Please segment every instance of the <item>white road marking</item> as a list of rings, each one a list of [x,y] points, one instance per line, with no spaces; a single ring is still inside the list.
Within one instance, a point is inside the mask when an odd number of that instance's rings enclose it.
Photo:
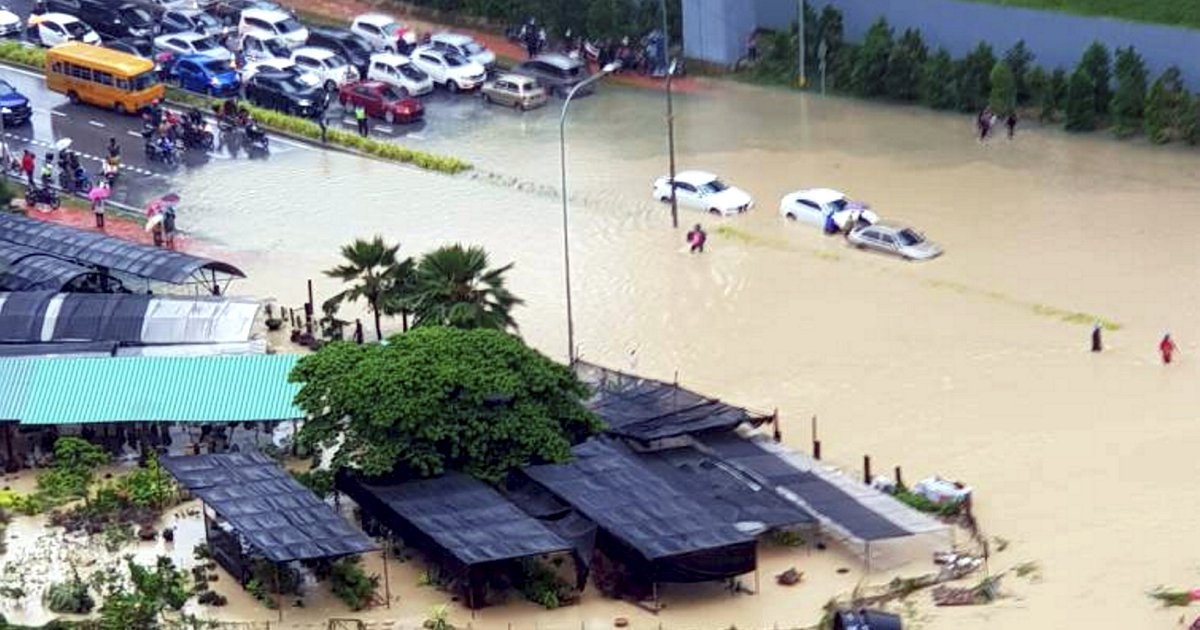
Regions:
[[[395,131],[393,127],[386,125],[376,125],[373,129],[387,133],[392,133]]]
[[[2,64],[6,70],[14,72],[38,79],[43,79],[43,74],[29,70],[25,68],[7,64]]]
[[[425,136],[420,133],[410,133],[405,135],[407,136],[405,137],[417,140],[424,140]]]
[[[54,110],[48,110],[51,115],[62,117],[66,117],[68,114]]]
[[[127,135],[134,137],[141,138],[142,134],[138,132],[131,130],[127,130]]]
[[[97,121],[92,120],[88,120],[89,124],[96,127],[101,128],[105,128],[106,126],[105,124]]]

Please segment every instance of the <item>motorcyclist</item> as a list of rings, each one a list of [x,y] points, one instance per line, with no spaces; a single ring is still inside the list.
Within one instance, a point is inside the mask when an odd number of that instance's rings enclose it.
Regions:
[[[102,175],[110,182],[115,179],[119,171],[119,157],[115,157],[111,155],[102,163]]]
[[[121,153],[121,149],[115,137],[110,137],[107,149],[107,154],[109,159],[119,162]]]
[[[42,187],[47,189],[51,187],[53,178],[53,167],[54,155],[51,153],[46,153],[45,158],[40,173],[40,178]]]

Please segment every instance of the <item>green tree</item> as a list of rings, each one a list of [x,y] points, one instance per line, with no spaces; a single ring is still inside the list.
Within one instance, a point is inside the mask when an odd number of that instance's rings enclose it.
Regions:
[[[819,39],[826,44],[826,74],[832,77],[835,84],[841,77],[841,69],[846,65],[842,58],[851,56],[844,53],[844,24],[842,12],[831,4],[827,4],[822,10],[817,21]],[[819,56],[813,56],[817,63],[819,69]],[[819,50],[819,41],[817,45]]]
[[[81,438],[67,436],[58,438],[54,444],[54,464],[52,470],[38,476],[38,491],[54,499],[61,499],[72,496],[84,498],[86,505],[89,500],[89,490],[97,468],[109,462],[109,454],[101,448]]]
[[[1095,96],[1095,86],[1092,78],[1081,64],[1071,76],[1068,86],[1065,110],[1066,120],[1065,128],[1069,131],[1079,132],[1095,130],[1096,126],[1096,114],[1094,102]]]
[[[583,405],[589,391],[570,370],[527,347],[516,337],[494,330],[429,327],[392,337],[387,345],[329,344],[316,353],[300,359],[288,380],[302,384],[295,403],[310,416],[299,436],[301,446],[330,448],[335,468],[352,464],[370,477],[394,472],[407,476],[430,476],[457,469],[487,481],[497,481],[511,469],[531,463],[567,461],[572,445],[600,431],[603,423]]]
[[[385,305],[399,309],[403,301],[396,296],[397,286],[402,283],[400,279],[406,271],[411,271],[411,261],[401,261],[396,257],[400,245],[387,245],[380,236],[375,236],[371,241],[357,240],[341,249],[345,263],[324,272],[327,276],[340,279],[344,283],[356,283],[334,296],[325,303],[335,306],[347,301],[365,300],[374,318],[376,337],[382,340],[381,319]]]
[[[893,47],[890,54],[885,82],[888,96],[901,101],[915,101],[919,97],[922,65],[928,56],[928,51],[919,31],[915,29],[906,29]]]
[[[957,85],[957,77],[958,73],[955,62],[945,48],[939,48],[937,52],[928,58],[922,66],[919,89],[920,101],[927,106],[936,109],[952,109],[956,107],[958,102]]]
[[[1178,67],[1172,65],[1158,77],[1151,88],[1145,104],[1144,117],[1144,124],[1147,137],[1152,143],[1161,144],[1170,142],[1177,133],[1186,110],[1188,97],[1183,84],[1182,73]]]
[[[110,584],[101,607],[99,625],[102,630],[154,630],[166,626],[162,617],[164,611],[180,611],[190,596],[186,574],[176,568],[172,560],[166,556],[159,556],[153,569],[136,564],[132,556],[126,556],[126,567],[129,573],[129,588],[117,581]]]
[[[1040,67],[1035,66],[1028,71],[1024,82],[1029,88],[1029,100],[1027,104],[1032,107],[1037,114],[1038,119],[1042,121],[1050,120],[1053,115],[1053,102],[1050,90],[1050,79],[1048,74]]]
[[[1200,96],[1184,93],[1183,97],[1186,101],[1180,125],[1180,134],[1182,139],[1189,145],[1194,146],[1200,143]]]
[[[505,274],[514,267],[512,263],[495,269],[488,268],[488,255],[483,248],[476,246],[466,247],[457,244],[442,247],[424,255],[416,267],[411,301],[415,326],[451,326],[459,328],[487,328],[499,330],[517,330],[517,325],[511,314],[512,308],[523,303],[506,288]]]
[[[985,43],[980,43],[972,52],[967,55],[959,65],[958,95],[959,99],[958,107],[961,111],[972,112],[981,110],[987,103],[990,96],[990,74],[996,62],[995,56],[991,47]]]
[[[1035,56],[1028,48],[1023,40],[1019,40],[1016,44],[1005,52],[1004,61],[1013,72],[1016,84],[1016,104],[1022,106],[1030,104],[1032,100],[1032,91],[1028,81],[1029,75]]]
[[[1111,63],[1109,51],[1101,42],[1095,40],[1084,53],[1078,66],[1083,68],[1091,79],[1093,84],[1093,103],[1096,114],[1102,117],[1108,114],[1112,93],[1110,86],[1111,78]]]
[[[1131,47],[1117,48],[1115,63],[1115,70],[1117,86],[1111,105],[1115,134],[1120,137],[1127,137],[1138,132],[1142,127],[1147,88],[1147,71],[1142,57]]]
[[[1068,79],[1065,70],[1061,68],[1057,68],[1051,73],[1048,86],[1049,100],[1051,107],[1052,119],[1057,113],[1065,110],[1067,100],[1068,84]]]
[[[1017,99],[1016,90],[1016,80],[1013,71],[1004,60],[996,63],[990,74],[991,91],[988,104],[995,114],[999,116],[1006,116],[1015,111]]]
[[[856,94],[866,97],[877,97],[885,94],[887,87],[885,83],[888,69],[888,63],[893,45],[891,29],[884,18],[880,18],[869,29],[862,44],[855,55],[851,76],[851,86]]]

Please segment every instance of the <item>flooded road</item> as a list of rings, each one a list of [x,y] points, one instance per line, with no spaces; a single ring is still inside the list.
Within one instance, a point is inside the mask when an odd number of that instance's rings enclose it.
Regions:
[[[683,227],[700,220],[713,236],[704,256],[681,254],[684,230],[670,230],[667,208],[650,200],[650,182],[666,171],[662,95],[611,89],[573,105],[568,131],[576,338],[584,359],[669,379],[757,408],[779,408],[787,443],[807,451],[809,418],[818,415],[826,458],[849,464],[870,453],[879,470],[902,464],[910,481],[937,473],[962,479],[977,488],[977,511],[987,532],[1012,542],[991,561],[994,571],[1028,560],[1044,567],[1040,583],[1005,581],[1012,598],[992,608],[938,610],[923,628],[1055,629],[1071,626],[1150,628],[1176,622],[1144,594],[1158,584],[1193,587],[1195,559],[1183,546],[1200,493],[1190,476],[1199,405],[1200,291],[1194,236],[1200,229],[1196,153],[1020,129],[1016,141],[975,142],[968,117],[726,85],[710,92],[676,99],[679,167],[712,170],[757,197],[757,208],[746,216],[722,221],[681,210]],[[519,113],[497,109],[437,134],[431,127],[409,145],[473,160],[484,175],[449,178],[334,154],[299,152],[269,170],[219,162],[182,179],[184,229],[224,250],[250,277],[232,290],[300,305],[306,277],[315,279],[318,302],[337,289],[318,272],[337,263],[337,248],[354,238],[382,234],[411,256],[453,240],[486,246],[497,265],[515,261],[511,286],[527,303],[517,314],[525,339],[557,359],[565,356],[556,110]],[[928,263],[910,264],[848,249],[842,240],[778,218],[778,198],[793,189],[816,186],[836,187],[872,204],[883,217],[913,224],[946,249],[946,256]],[[666,627],[763,627],[814,622],[821,612],[788,590],[737,606],[683,602],[660,617]],[[553,620],[608,618],[629,606],[592,600],[583,607],[555,612]],[[1159,366],[1154,345],[1168,329],[1180,344],[1181,362]],[[1102,355],[1087,353],[1091,321],[1111,322]],[[814,579],[833,580],[832,567],[800,557],[792,561]]]

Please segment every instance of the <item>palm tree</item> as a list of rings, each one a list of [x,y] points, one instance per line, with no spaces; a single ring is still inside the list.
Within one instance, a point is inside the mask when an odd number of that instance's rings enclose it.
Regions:
[[[488,255],[483,248],[476,246],[464,247],[459,244],[442,247],[424,255],[417,266],[412,294],[408,301],[414,315],[414,326],[441,325],[462,328],[487,328],[501,330],[517,330],[517,325],[511,314],[512,308],[524,302],[506,289],[504,274],[513,267],[512,263],[496,269],[488,269]]]
[[[409,318],[412,313],[412,295],[414,291],[416,265],[412,258],[406,258],[395,265],[388,277],[388,285],[380,303],[380,308],[383,313],[390,316],[398,315],[402,316],[402,331],[407,332],[409,328]]]
[[[340,279],[345,283],[358,283],[327,300],[327,304],[339,305],[344,301],[356,301],[364,298],[373,314],[377,338],[382,338],[380,316],[388,311],[396,286],[397,276],[402,267],[411,272],[412,260],[397,261],[397,252],[401,245],[386,245],[381,236],[376,236],[370,241],[356,240],[352,243],[342,247],[341,252],[346,263],[323,272],[328,276]]]

